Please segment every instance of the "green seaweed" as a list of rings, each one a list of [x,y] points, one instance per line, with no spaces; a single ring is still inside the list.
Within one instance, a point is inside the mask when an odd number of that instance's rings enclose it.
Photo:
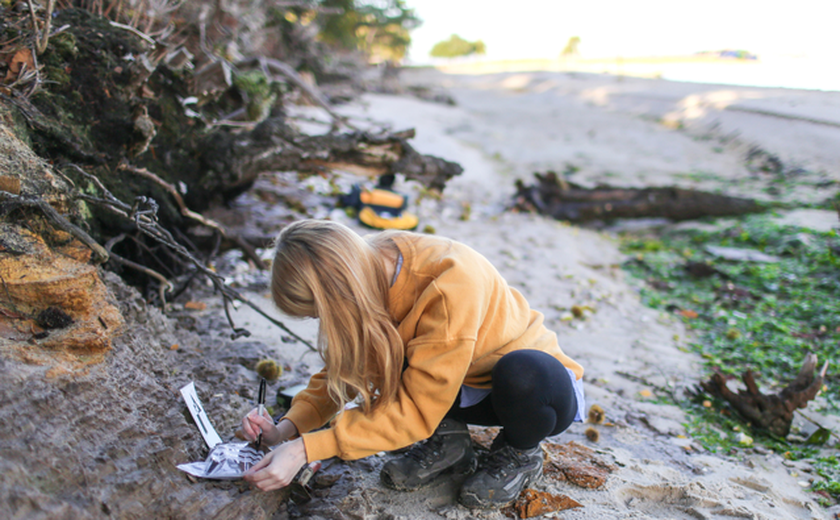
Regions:
[[[709,223],[692,228],[669,229],[657,235],[624,234],[621,238],[621,249],[630,256],[624,267],[637,281],[640,295],[645,305],[677,315],[693,333],[687,349],[702,355],[708,372],[697,377],[705,380],[713,370],[737,377],[752,369],[763,392],[772,393],[795,377],[808,352],[816,353],[820,361],[837,359],[840,354],[840,254],[840,239],[834,231],[824,232],[779,224],[771,214],[749,216],[729,224]],[[736,456],[746,446],[738,442],[737,431],[753,438],[755,443],[793,460],[814,459],[815,471],[821,478],[813,481],[812,490],[840,499],[840,465],[835,457],[815,458],[831,431],[821,429],[807,441],[775,438],[752,428],[725,403],[700,395],[680,401],[679,395],[670,397],[688,412],[687,432],[707,450]],[[756,250],[778,258],[775,262],[727,261],[709,253],[709,245]],[[840,367],[830,366],[825,379],[821,413],[840,413],[840,387],[837,383]]]
[[[640,287],[640,295],[648,306],[680,314],[697,338],[690,346],[707,360],[707,366],[734,375],[752,368],[769,387],[794,377],[807,352],[815,352],[821,360],[836,359],[840,353],[840,279],[840,241],[833,231],[827,233],[776,224],[771,215],[749,216],[732,227],[712,231],[699,229],[667,232],[660,237],[624,236],[622,249],[633,256],[624,268],[646,283]],[[707,246],[746,248],[777,256],[780,261],[768,263],[727,261],[717,258],[706,250]],[[828,389],[825,394],[832,404],[840,398],[840,387],[831,384],[838,379],[838,367],[832,367],[827,376]],[[685,268],[688,263],[707,265],[711,276],[694,276]]]

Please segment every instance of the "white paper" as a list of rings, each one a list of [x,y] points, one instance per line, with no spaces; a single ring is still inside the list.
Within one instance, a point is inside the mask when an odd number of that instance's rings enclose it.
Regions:
[[[205,461],[180,464],[177,468],[196,477],[220,480],[229,480],[241,478],[245,472],[262,459],[265,454],[260,450],[256,450],[249,442],[233,442],[229,443],[222,443],[213,448]]]
[[[193,381],[181,388],[180,391],[195,422],[207,445],[211,449],[222,442],[221,438],[215,430],[210,421],[196,392],[194,382]]]

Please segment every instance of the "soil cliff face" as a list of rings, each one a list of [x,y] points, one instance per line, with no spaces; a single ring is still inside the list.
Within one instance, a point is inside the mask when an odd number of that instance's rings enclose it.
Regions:
[[[225,341],[200,344],[197,336],[176,329],[173,322],[145,304],[136,291],[125,286],[114,274],[102,273],[128,324],[125,333],[113,340],[113,348],[101,362],[83,366],[86,359],[42,361],[39,365],[0,355],[0,501],[10,507],[11,518],[42,519],[133,518],[271,518],[285,500],[285,494],[251,491],[242,483],[201,481],[192,483],[174,465],[204,459],[207,450],[177,390],[195,377],[200,396],[223,440],[229,438],[242,414],[250,408],[251,373],[227,359],[229,346]],[[254,363],[264,352],[262,345],[240,342],[235,355],[240,363]],[[0,339],[0,350],[26,347]]]
[[[331,169],[358,166],[370,175],[402,173],[437,189],[462,170],[457,164],[417,153],[408,143],[414,131],[365,133],[333,113],[328,101],[299,68],[314,47],[314,34],[278,55],[268,40],[237,53],[212,53],[198,43],[198,24],[192,34],[185,19],[198,20],[212,32],[218,26],[184,5],[177,39],[153,38],[126,24],[114,24],[86,9],[58,9],[52,18],[55,29],[41,54],[33,50],[28,13],[0,5],[0,76],[0,371],[0,499],[12,518],[270,518],[281,512],[288,492],[260,493],[239,482],[190,481],[175,465],[204,459],[208,452],[177,390],[192,380],[222,439],[228,440],[255,399],[257,361],[270,355],[262,343],[214,339],[213,331],[234,326],[215,315],[208,323],[175,325],[147,300],[166,308],[211,271],[206,266],[220,251],[237,246],[259,265],[255,249],[267,236],[246,236],[203,216],[251,187],[261,173],[280,171],[329,178]],[[307,96],[330,114],[329,133],[303,134],[285,108]],[[259,2],[232,2],[215,9],[246,8],[265,25],[269,6]],[[225,18],[225,28],[250,21],[250,16]],[[125,283],[145,288],[145,298]],[[230,291],[217,276],[215,289]],[[201,338],[185,330],[201,330]]]

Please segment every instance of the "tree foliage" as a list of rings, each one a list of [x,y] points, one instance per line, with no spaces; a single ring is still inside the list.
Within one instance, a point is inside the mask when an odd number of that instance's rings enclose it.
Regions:
[[[570,37],[566,45],[561,54],[564,56],[571,56],[580,54],[578,48],[581,42],[581,38],[577,36],[572,36],[574,37]]]
[[[402,59],[411,40],[409,32],[420,25],[422,21],[411,8],[406,7],[404,0],[321,0],[320,6],[337,12],[324,15],[320,37],[323,42],[344,50],[358,50],[367,54],[372,62],[395,61]]]
[[[470,42],[460,37],[455,33],[447,40],[441,41],[434,45],[430,53],[431,56],[449,58],[461,56],[466,56],[474,54],[482,55],[486,53],[486,46],[480,39],[474,42]]]

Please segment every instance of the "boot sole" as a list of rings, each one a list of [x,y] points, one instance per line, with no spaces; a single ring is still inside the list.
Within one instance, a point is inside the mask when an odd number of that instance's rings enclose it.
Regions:
[[[385,473],[380,473],[380,480],[387,488],[398,491],[414,491],[430,485],[440,477],[451,474],[458,475],[465,475],[470,474],[475,471],[478,465],[478,460],[476,456],[472,456],[470,460],[464,461],[445,469],[431,477],[426,481],[414,486],[409,486],[399,485],[393,482],[389,475]]]
[[[458,501],[463,506],[474,509],[491,509],[504,507],[514,502],[519,496],[523,490],[538,480],[542,472],[542,467],[541,470],[526,478],[520,492],[515,496],[507,500],[497,501],[482,498],[473,493],[461,491],[459,494]]]

